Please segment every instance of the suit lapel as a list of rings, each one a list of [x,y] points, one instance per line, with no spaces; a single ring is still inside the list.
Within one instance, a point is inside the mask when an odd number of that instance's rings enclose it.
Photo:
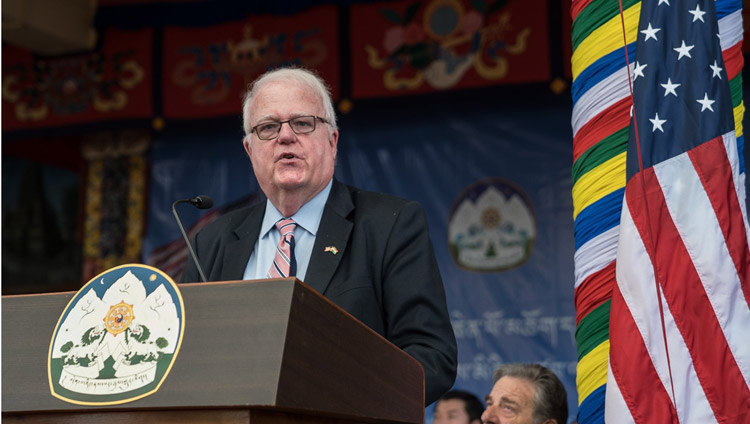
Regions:
[[[242,280],[246,266],[258,238],[265,210],[265,201],[264,201],[252,207],[249,214],[240,223],[234,230],[237,240],[227,243],[222,265],[220,280],[225,281]]]
[[[323,295],[348,247],[347,245],[353,224],[347,217],[354,208],[350,193],[344,185],[334,180],[331,192],[323,212],[313,248],[305,279],[305,283]]]

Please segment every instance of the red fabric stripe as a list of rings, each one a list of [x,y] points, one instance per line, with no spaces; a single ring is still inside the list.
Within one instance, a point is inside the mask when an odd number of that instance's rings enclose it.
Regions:
[[[578,14],[590,4],[592,0],[580,0],[578,1],[574,0],[571,5],[570,13],[571,15],[572,20],[575,20]]]
[[[610,366],[621,393],[636,423],[641,424],[672,424],[677,422],[677,415],[671,400],[654,367],[640,333],[616,284],[613,289],[610,317]]]
[[[603,269],[589,276],[575,291],[576,325],[590,312],[612,297],[612,287],[615,281],[616,261],[613,261]]]
[[[601,112],[581,127],[574,137],[573,144],[574,148],[573,157],[574,162],[582,154],[591,147],[606,137],[630,124],[630,108],[633,100],[628,96],[615,103],[608,108]]]
[[[629,206],[640,235],[652,259],[656,264],[657,278],[662,284],[664,294],[675,322],[689,350],[694,367],[718,422],[748,422],[736,419],[741,414],[738,408],[743,408],[746,415],[750,409],[750,393],[724,337],[720,326],[686,249],[668,212],[664,197],[652,167],[642,172],[648,194],[648,210],[644,210],[646,205],[641,199],[641,185],[629,183],[625,190]],[[647,226],[650,220],[655,244],[650,243]],[[652,252],[650,246],[656,246]],[[637,213],[632,212],[638,207]]]
[[[738,274],[746,303],[750,305],[749,283],[750,279],[750,250],[746,236],[745,226],[732,176],[730,164],[725,148],[722,137],[718,137],[695,148],[689,152],[689,156],[702,182],[719,222],[728,249]]]
[[[737,76],[741,71],[744,65],[744,58],[742,52],[742,42],[739,42],[723,51],[722,52],[723,59],[725,63],[727,77],[730,80]]]

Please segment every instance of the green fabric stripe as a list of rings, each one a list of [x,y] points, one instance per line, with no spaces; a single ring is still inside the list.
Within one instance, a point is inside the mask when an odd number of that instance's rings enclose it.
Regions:
[[[592,146],[577,159],[573,165],[572,170],[573,185],[581,177],[596,167],[627,150],[627,145],[629,134],[629,126],[627,126],[604,138],[604,139]]]
[[[742,76],[741,71],[737,76],[730,81],[730,88],[732,96],[732,107],[735,108],[741,104],[743,96],[742,85]]]
[[[608,21],[620,13],[619,2],[610,0],[592,0],[577,16],[572,25],[572,36],[573,52],[579,44],[595,30]],[[623,0],[623,11],[640,2],[642,0]]]
[[[609,319],[611,303],[611,299],[606,301],[586,315],[577,326],[575,337],[577,341],[578,357],[579,362],[588,353],[609,338]]]

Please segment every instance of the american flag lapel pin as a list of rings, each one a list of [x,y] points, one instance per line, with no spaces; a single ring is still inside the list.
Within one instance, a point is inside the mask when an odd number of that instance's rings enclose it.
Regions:
[[[323,250],[326,252],[330,252],[334,254],[335,256],[338,252],[338,249],[334,246],[328,246]]]

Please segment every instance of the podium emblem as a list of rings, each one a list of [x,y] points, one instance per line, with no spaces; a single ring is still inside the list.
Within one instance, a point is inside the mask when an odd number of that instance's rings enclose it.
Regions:
[[[84,405],[113,405],[134,401],[156,392],[166,378],[177,356],[184,331],[184,307],[179,289],[169,276],[155,268],[136,263],[113,268],[95,277],[79,290],[62,313],[51,340],[48,361],[48,375],[52,395],[67,402]]]

